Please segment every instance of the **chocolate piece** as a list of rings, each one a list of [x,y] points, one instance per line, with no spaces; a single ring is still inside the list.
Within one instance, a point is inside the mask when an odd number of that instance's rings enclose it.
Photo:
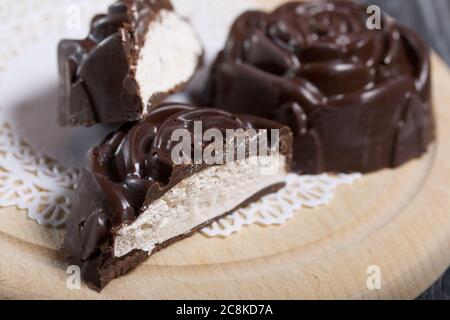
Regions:
[[[153,110],[140,122],[127,124],[109,136],[101,146],[91,149],[88,162],[76,191],[76,198],[66,227],[67,233],[62,250],[69,259],[71,264],[80,266],[83,278],[92,288],[100,290],[111,280],[125,273],[146,259],[148,255],[168,245],[189,235],[235,209],[256,200],[267,193],[276,191],[284,185],[284,177],[290,168],[292,153],[292,136],[289,128],[272,121],[252,116],[234,116],[224,111],[208,108],[198,108],[176,104],[162,106]],[[275,159],[281,161],[274,172],[263,172],[259,162],[250,161],[254,155],[246,148],[245,157],[232,163],[225,162],[221,164],[191,163],[176,164],[171,157],[177,143],[171,138],[176,129],[186,129],[190,134],[194,134],[197,122],[201,121],[203,130],[200,134],[207,133],[208,129],[217,128],[224,136],[227,129],[279,129],[279,140],[275,141],[272,136],[266,141],[269,151],[266,155],[259,153],[256,158]],[[219,145],[224,147],[223,158],[227,160],[231,153],[237,159],[239,147],[227,149],[228,142]],[[203,140],[199,149],[203,152],[215,143]],[[279,141],[279,148],[270,148]],[[239,190],[238,194],[229,190]]]
[[[224,50],[220,53],[213,67],[207,92],[206,105],[222,108],[228,111],[252,114],[276,120],[290,126],[294,135],[294,155],[295,169],[300,172],[312,174],[324,172],[371,172],[384,168],[397,167],[409,160],[423,154],[435,137],[435,131],[431,99],[429,50],[416,33],[383,15],[380,30],[370,30],[366,25],[367,18],[366,7],[347,1],[309,1],[304,3],[294,2],[283,5],[270,14],[254,11],[244,13],[234,23]]]
[[[127,122],[142,119],[146,112],[155,106],[170,94],[181,89],[193,75],[201,62],[202,48],[198,38],[188,22],[178,16],[173,10],[169,0],[120,0],[110,6],[107,14],[99,15],[93,19],[88,37],[83,40],[64,40],[59,43],[58,52],[60,83],[59,121],[62,126],[91,125],[98,122],[108,123]]]

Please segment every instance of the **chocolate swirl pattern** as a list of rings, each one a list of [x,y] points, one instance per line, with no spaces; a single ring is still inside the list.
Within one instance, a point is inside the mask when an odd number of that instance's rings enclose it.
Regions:
[[[207,164],[174,164],[171,159],[171,152],[176,143],[170,139],[175,129],[186,129],[194,136],[194,121],[201,121],[203,129],[216,128],[225,133],[225,129],[280,129],[280,153],[286,156],[288,166],[290,162],[292,138],[288,128],[275,122],[251,116],[236,116],[224,111],[208,108],[199,108],[177,104],[161,105],[153,110],[140,122],[127,124],[106,138],[102,145],[92,149],[88,157],[88,163],[83,172],[76,192],[73,209],[67,223],[67,234],[62,250],[70,259],[71,263],[81,267],[83,278],[93,287],[97,289],[102,288],[112,279],[129,270],[147,257],[147,252],[135,251],[123,257],[114,257],[114,237],[118,230],[125,225],[130,225],[145,211],[148,206],[184,179],[207,168]],[[210,144],[203,141],[202,150]]]
[[[434,138],[434,125],[431,101],[429,49],[416,33],[383,15],[380,30],[369,30],[366,25],[367,19],[366,8],[349,1],[314,1],[302,3],[294,2],[283,5],[272,13],[246,12],[235,21],[224,50],[220,53],[213,68],[207,92],[207,104],[234,112],[238,111],[274,119],[291,127],[295,137],[294,156],[296,169],[303,173],[338,172],[369,172],[385,168],[396,167],[424,153]]]

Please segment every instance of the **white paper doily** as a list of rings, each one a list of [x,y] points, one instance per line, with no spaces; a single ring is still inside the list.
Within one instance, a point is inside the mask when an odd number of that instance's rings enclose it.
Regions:
[[[78,170],[65,168],[44,155],[37,152],[13,132],[10,125],[5,122],[0,125],[0,207],[15,206],[21,209],[27,210],[29,218],[35,220],[41,224],[56,227],[63,226],[68,215],[74,190],[78,177]]]
[[[334,197],[336,189],[339,185],[350,185],[356,180],[360,178],[361,174],[343,174],[333,175],[325,174],[312,176],[306,175],[302,176],[295,174],[289,174],[286,179],[286,186],[276,193],[265,196],[258,201],[245,208],[240,209],[226,217],[214,223],[209,227],[204,228],[201,232],[205,235],[212,237],[226,237],[238,231],[243,227],[253,224],[257,224],[265,226],[274,225],[280,225],[292,218],[296,211],[302,208],[314,208],[328,204]]]
[[[100,125],[89,128],[60,128],[57,123],[57,84],[56,45],[61,38],[82,38],[87,34],[89,21],[94,14],[104,11],[113,0],[1,0],[0,5],[0,41],[2,45],[0,49],[0,154],[0,207],[15,206],[28,212],[28,217],[41,224],[62,227],[70,211],[70,204],[78,177],[78,170],[82,165],[86,153],[89,148],[98,144],[113,127]],[[275,194],[269,195],[245,209],[241,209],[202,231],[206,236],[228,236],[244,226],[256,223],[264,225],[281,224],[290,218],[301,207],[315,207],[327,204],[333,198],[337,185],[351,183],[361,175],[340,175],[300,176],[292,174],[287,177],[287,187]],[[191,19],[205,46],[205,68],[198,73],[185,94],[171,97],[170,101],[187,101],[189,96],[202,88],[210,63],[224,43],[230,25],[237,15],[245,10],[258,8],[258,1],[254,0],[188,0],[172,0],[178,12]]]

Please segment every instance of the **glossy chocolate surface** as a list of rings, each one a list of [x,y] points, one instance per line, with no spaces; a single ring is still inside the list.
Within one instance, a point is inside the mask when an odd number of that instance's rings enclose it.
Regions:
[[[149,24],[156,18],[161,10],[173,10],[169,0],[120,0],[110,6],[107,14],[97,15],[92,21],[89,36],[83,40],[62,40],[58,47],[58,60],[60,77],[59,120],[60,124],[69,126],[82,125],[91,125],[98,122],[109,123],[137,121],[142,118],[144,110],[147,106],[142,103],[139,86],[135,78],[137,60],[145,39]],[[156,104],[164,99],[170,92],[153,97],[152,104]]]
[[[232,112],[247,113],[273,119],[290,126],[294,135],[294,157],[296,170],[303,173],[338,172],[369,172],[385,168],[396,167],[424,153],[434,138],[434,124],[431,100],[429,49],[414,31],[400,25],[387,16],[382,16],[381,29],[371,30],[365,25],[369,17],[366,13],[367,8],[348,1],[309,1],[304,3],[294,2],[283,5],[271,13],[253,11],[242,14],[234,23],[224,50],[219,55],[213,68],[208,86],[206,104]]]
[[[114,257],[114,236],[116,231],[125,224],[131,224],[154,201],[160,197],[183,179],[206,168],[207,164],[193,165],[186,164],[176,165],[171,161],[171,152],[176,143],[170,139],[174,129],[186,129],[193,134],[194,121],[202,121],[203,131],[212,128],[217,128],[223,132],[227,129],[280,129],[280,152],[287,156],[289,167],[292,150],[292,137],[289,128],[275,122],[252,116],[232,115],[225,111],[208,108],[198,108],[177,104],[162,106],[150,112],[147,117],[139,122],[125,125],[106,139],[103,144],[91,150],[77,190],[73,208],[66,227],[67,233],[62,251],[70,259],[70,263],[81,267],[83,277],[92,288],[101,289],[113,278],[127,271],[145,258],[147,253],[133,252],[124,257],[118,258]],[[203,142],[202,150],[210,144]],[[133,261],[134,265],[127,263],[127,259]]]

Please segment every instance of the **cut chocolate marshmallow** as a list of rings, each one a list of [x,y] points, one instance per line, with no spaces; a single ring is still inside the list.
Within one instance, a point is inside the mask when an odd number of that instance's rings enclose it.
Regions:
[[[143,261],[152,253],[187,236],[227,214],[258,199],[265,194],[276,191],[284,185],[285,176],[290,169],[292,154],[292,136],[289,128],[274,122],[253,116],[233,115],[221,110],[198,108],[178,104],[161,106],[153,110],[140,122],[126,125],[109,136],[104,143],[90,152],[88,164],[82,174],[71,215],[67,223],[67,232],[63,249],[71,264],[80,266],[83,278],[92,288],[100,290],[111,280],[125,273]],[[177,149],[181,142],[172,135],[178,130],[189,133],[188,148]],[[194,157],[198,150],[205,157],[212,149],[217,161],[212,163]],[[211,129],[223,136],[223,141],[204,138]],[[197,124],[201,124],[200,143],[196,141]],[[258,146],[257,153],[252,151],[251,144],[256,141]],[[230,130],[237,133],[227,139]],[[248,132],[257,132],[252,137]],[[274,130],[278,135],[272,136]]]
[[[228,164],[208,168],[181,181],[159,199],[150,205],[131,225],[121,228],[117,233],[114,244],[114,251],[116,256],[122,256],[136,249],[152,252],[158,244],[169,240],[179,235],[189,232],[206,221],[211,221],[227,212],[231,212],[234,208],[262,190],[283,183],[285,174],[285,166],[271,175],[261,175],[261,164],[251,159],[232,164]],[[266,161],[279,161],[275,157],[280,157],[281,163],[285,163],[284,155],[274,154]],[[241,190],[237,195],[230,190]]]
[[[91,125],[98,122],[107,123],[126,122],[138,120],[170,94],[180,90],[191,78],[201,62],[202,48],[199,39],[189,22],[176,14],[168,0],[121,0],[110,6],[107,14],[97,16],[93,19],[89,36],[83,40],[64,40],[60,42],[58,52],[60,79],[60,105],[59,120],[62,125]]]

